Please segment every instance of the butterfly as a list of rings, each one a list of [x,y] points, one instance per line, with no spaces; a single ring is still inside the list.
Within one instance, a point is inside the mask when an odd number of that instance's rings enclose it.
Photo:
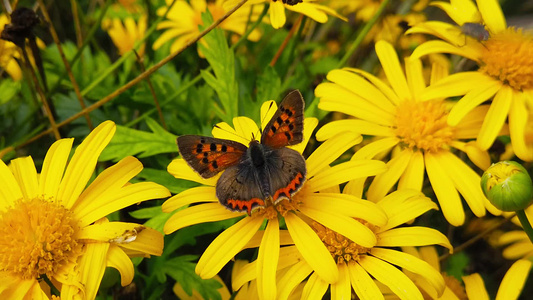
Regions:
[[[266,126],[260,140],[252,139],[248,146],[235,141],[195,135],[185,135],[177,137],[177,143],[180,154],[190,167],[196,171],[202,178],[210,178],[223,171],[216,184],[216,195],[220,203],[232,211],[245,212],[251,215],[252,211],[266,207],[269,202],[273,205],[284,199],[290,199],[302,186],[306,178],[306,162],[300,153],[287,147],[303,141],[304,100],[299,90],[294,90],[283,99],[273,116]]]

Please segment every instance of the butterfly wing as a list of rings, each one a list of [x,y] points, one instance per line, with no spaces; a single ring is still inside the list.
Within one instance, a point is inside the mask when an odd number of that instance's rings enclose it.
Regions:
[[[246,212],[250,215],[253,209],[266,206],[263,199],[265,198],[258,182],[258,174],[249,160],[240,163],[227,169],[221,176],[218,181],[216,187],[216,194],[221,204],[233,211]]]
[[[269,178],[273,203],[276,203],[283,199],[290,199],[302,186],[306,179],[306,164],[304,159],[300,153],[292,149],[282,147],[278,149],[273,149],[266,160],[267,164],[267,175]]]
[[[192,169],[199,173],[204,178],[209,178],[214,176],[221,171],[239,163],[239,162],[247,150],[246,146],[240,143],[234,141],[194,135],[184,135],[177,138],[177,143],[179,151],[181,155]]]
[[[280,104],[277,110],[265,128],[261,138],[261,144],[267,145],[273,148],[279,148],[300,143],[303,139],[304,101],[302,95],[298,90],[294,90],[287,95]]]

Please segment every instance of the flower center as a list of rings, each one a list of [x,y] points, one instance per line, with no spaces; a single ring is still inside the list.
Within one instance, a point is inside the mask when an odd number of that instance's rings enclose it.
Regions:
[[[53,277],[60,268],[73,261],[81,254],[82,244],[78,243],[75,237],[79,231],[79,227],[73,219],[71,211],[54,202],[47,201],[41,198],[36,198],[29,201],[17,201],[13,207],[0,213],[0,270],[8,272],[23,279],[34,279],[44,274],[48,277]]]
[[[434,152],[438,151],[452,142],[454,135],[454,128],[447,125],[447,118],[448,114],[445,108],[444,101],[438,100],[417,102],[411,101],[405,101],[397,107],[396,120],[396,134],[404,145],[415,150],[421,150]]]
[[[483,52],[481,59],[482,63],[480,71],[507,84],[516,90],[528,89],[533,87],[533,35],[523,32],[522,29],[508,28],[507,30],[495,34],[488,39],[484,44],[486,48]]]
[[[355,262],[359,260],[360,255],[366,254],[371,249],[360,246],[351,240],[340,234],[314,221],[311,226],[325,245],[333,257],[337,264]],[[358,220],[372,230],[374,231],[378,228],[363,220]]]

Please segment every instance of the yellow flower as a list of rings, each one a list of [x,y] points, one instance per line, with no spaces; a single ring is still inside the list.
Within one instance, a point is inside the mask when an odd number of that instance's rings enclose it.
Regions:
[[[223,4],[223,0],[218,0],[211,2],[204,0],[191,0],[190,4],[183,0],[177,0],[167,15],[168,20],[159,23],[156,29],[167,29],[154,43],[153,46],[154,51],[158,49],[169,40],[175,39],[171,46],[170,51],[174,52],[180,49],[190,40],[197,36],[200,32],[198,26],[202,24],[201,14],[208,9],[215,21],[225,15],[232,8]],[[246,6],[239,9],[218,26],[225,30],[234,32],[241,35],[245,32],[248,21],[252,22],[256,20],[261,12],[261,8],[256,6],[254,7]],[[260,31],[254,30],[248,37],[249,40],[256,41],[260,39]],[[166,0],[167,7],[162,7],[157,10],[157,14],[161,16],[167,11],[168,7],[174,1]]]
[[[10,166],[0,162],[0,253],[0,299],[44,298],[48,300],[46,284],[41,280],[45,277],[55,283],[64,297],[83,296],[84,299],[94,299],[106,266],[117,268],[122,276],[122,285],[128,285],[133,278],[134,267],[128,256],[161,255],[164,240],[161,234],[140,224],[117,222],[107,222],[106,215],[141,201],[170,196],[168,190],[162,186],[148,181],[129,185],[128,181],[142,170],[142,164],[134,157],[127,157],[105,170],[87,187],[86,186],[92,175],[99,155],[111,139],[115,131],[115,123],[106,121],[93,130],[77,148],[66,168],[73,139],[60,139],[50,147],[43,163],[42,172],[38,174],[31,156],[11,160]]]
[[[142,15],[136,23],[132,17],[126,17],[123,21],[119,18],[116,18],[103,20],[102,25],[103,29],[107,31],[113,42],[117,48],[120,55],[123,55],[133,49],[135,43],[143,38],[145,34],[147,23],[147,19],[146,15]],[[139,47],[138,52],[139,56],[142,57],[144,53],[145,44],[144,43]]]
[[[269,10],[270,22],[274,29],[278,29],[284,26],[286,22],[286,16],[285,9],[290,10],[305,15],[314,20],[320,23],[325,23],[328,19],[328,14],[346,21],[347,19],[339,14],[334,10],[324,5],[316,4],[316,0],[249,0],[246,5],[253,5],[265,3],[270,3]],[[241,0],[228,0],[225,5],[229,7],[233,6]]]
[[[508,270],[501,282],[495,300],[501,300],[518,299],[521,293],[530,271],[532,262],[528,260],[518,260]],[[462,277],[465,285],[465,288],[468,299],[485,300],[489,300],[490,298],[482,278],[478,273],[477,273]]]
[[[20,56],[16,45],[11,42],[1,39],[0,40],[0,68],[4,69],[15,81],[22,79],[22,71],[15,58],[19,58]],[[0,14],[0,27],[3,31],[4,26],[10,22],[5,14]]]
[[[337,192],[339,184],[351,179],[374,175],[384,170],[384,164],[378,161],[362,160],[342,163],[332,167],[328,167],[337,157],[362,139],[351,133],[345,133],[337,136],[322,144],[306,159],[307,180],[297,194],[290,200],[285,199],[275,205],[254,211],[251,215],[230,211],[217,200],[215,185],[218,177],[203,179],[189,167],[183,159],[176,159],[168,165],[168,172],[178,178],[200,182],[203,186],[189,189],[167,200],[162,207],[166,213],[191,204],[197,204],[178,211],[165,223],[164,232],[168,234],[184,227],[200,223],[236,218],[241,218],[238,222],[224,231],[213,241],[200,258],[195,271],[203,278],[210,278],[216,275],[226,263],[250,243],[258,241],[260,246],[257,259],[258,279],[258,289],[263,298],[271,298],[276,295],[275,277],[280,253],[280,222],[284,222],[288,229],[289,237],[303,257],[325,282],[334,282],[338,277],[338,271],[333,260],[317,235],[307,221],[314,220],[332,228],[362,245],[371,247],[377,242],[371,230],[357,222],[353,217],[370,218],[378,223],[384,223],[385,216],[379,209],[363,210],[364,204],[346,200],[349,195],[342,195]],[[225,123],[218,124],[212,131],[214,137],[235,140],[246,145],[254,138],[260,140],[260,131],[254,121],[245,117],[238,117],[233,120],[235,129]],[[316,118],[306,118],[304,122],[304,142],[291,147],[301,153],[318,122]],[[261,111],[262,129],[277,109],[275,102],[268,101],[263,104]],[[257,231],[266,220],[267,224],[264,231]]]
[[[480,177],[472,168],[454,154],[453,149],[463,151],[478,166],[482,169],[488,168],[490,164],[488,153],[479,149],[474,142],[464,142],[463,139],[471,139],[476,137],[487,110],[487,106],[482,106],[475,110],[462,122],[453,127],[447,124],[449,106],[454,104],[445,101],[440,97],[424,98],[426,91],[433,83],[447,74],[447,69],[437,63],[433,64],[431,83],[427,88],[423,78],[421,62],[417,59],[406,59],[404,75],[395,51],[390,44],[382,41],[376,44],[376,50],[389,84],[362,70],[350,69],[334,70],[328,73],[327,78],[333,82],[320,84],[315,91],[316,96],[320,98],[319,109],[342,112],[356,118],[329,122],[317,134],[317,140],[324,140],[341,131],[350,131],[377,137],[357,152],[351,160],[368,159],[392,150],[392,157],[387,164],[389,168],[387,172],[380,174],[374,179],[367,192],[368,199],[374,202],[384,197],[398,181],[398,189],[407,188],[421,190],[424,178],[424,170],[428,173],[429,181],[437,197],[444,215],[450,224],[457,226],[464,224],[465,216],[459,192],[477,217],[485,216],[485,205],[493,213],[499,213],[485,198],[479,185]],[[348,189],[360,197],[362,190],[362,181],[348,183]]]
[[[378,242],[372,247],[364,246],[327,227],[316,222],[313,223],[313,228],[329,251],[329,256],[334,258],[339,275],[338,281],[331,283],[326,282],[309,266],[308,261],[302,259],[292,247],[283,247],[280,252],[280,265],[289,267],[278,277],[280,288],[276,298],[284,299],[304,280],[308,278],[302,292],[302,299],[321,299],[330,286],[332,299],[351,299],[352,288],[360,299],[382,299],[383,295],[376,282],[386,285],[391,291],[402,299],[423,299],[421,292],[409,277],[400,271],[397,266],[419,275],[425,279],[434,293],[441,296],[445,288],[444,278],[428,263],[410,254],[393,249],[397,247],[412,246],[421,246],[438,244],[451,250],[452,246],[443,234],[434,229],[414,226],[395,228],[400,225],[413,219],[431,209],[437,209],[436,204],[419,192],[411,190],[393,192],[375,204],[358,198],[358,201],[366,202],[368,208],[375,206],[379,207],[387,214],[387,221],[377,226],[372,220],[360,222],[375,234]],[[258,269],[251,263],[236,276],[233,284],[235,290],[245,282],[256,278]],[[316,259],[327,259],[322,256]]]
[[[523,160],[533,161],[533,143],[526,143],[527,135],[526,130],[529,116],[533,108],[533,35],[529,32],[507,26],[505,18],[497,0],[477,0],[477,7],[472,1],[462,1],[440,2],[433,3],[442,9],[456,22],[458,26],[435,21],[423,23],[413,28],[408,32],[432,34],[444,40],[427,42],[416,49],[412,56],[418,57],[431,53],[450,53],[460,55],[477,62],[479,66],[478,71],[464,72],[452,75],[432,87],[427,97],[438,94],[442,97],[463,96],[452,110],[447,123],[453,126],[459,123],[472,109],[492,98],[492,103],[477,140],[482,149],[488,149],[508,119],[511,141],[516,155]]]

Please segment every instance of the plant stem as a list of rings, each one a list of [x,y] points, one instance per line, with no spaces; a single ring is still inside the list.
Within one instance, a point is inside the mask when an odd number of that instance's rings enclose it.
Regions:
[[[519,210],[515,212],[524,230],[528,236],[531,242],[533,242],[533,229],[525,213],[525,210]]]

